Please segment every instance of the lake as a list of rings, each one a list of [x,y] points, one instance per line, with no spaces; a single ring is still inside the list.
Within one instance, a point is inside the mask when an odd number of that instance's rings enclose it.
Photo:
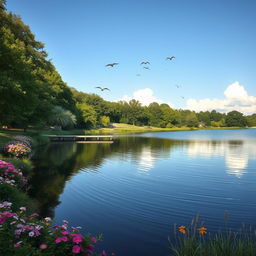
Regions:
[[[173,225],[188,225],[198,213],[210,232],[217,231],[225,225],[224,214],[228,213],[229,217],[227,221],[230,228],[237,229],[244,223],[256,226],[256,129],[238,129],[236,130],[207,130],[149,133],[137,135],[121,136],[115,140],[113,144],[82,144],[70,142],[54,143],[38,148],[33,158],[35,167],[30,194],[40,202],[40,212],[45,216],[54,216],[57,223],[61,223],[63,219],[68,220],[71,226],[82,226],[83,233],[103,234],[105,239],[97,245],[99,249],[105,248],[108,253],[113,252],[121,256],[162,256],[170,254],[168,238],[173,236]]]

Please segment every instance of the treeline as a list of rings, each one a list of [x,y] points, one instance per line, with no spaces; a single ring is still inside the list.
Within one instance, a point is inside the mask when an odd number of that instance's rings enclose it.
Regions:
[[[147,125],[159,127],[186,126],[192,127],[197,126],[256,126],[256,115],[246,116],[236,111],[231,112],[227,114],[222,114],[215,111],[197,113],[187,110],[176,110],[171,108],[166,104],[151,103],[149,106],[142,106],[136,99],[129,102],[112,102],[106,101],[97,95],[80,92],[68,86],[63,80],[49,59],[43,43],[36,40],[34,35],[30,30],[29,26],[25,25],[19,16],[6,11],[5,4],[5,0],[0,0],[0,116],[0,125],[3,126],[26,128],[30,126],[37,127],[57,126],[65,128],[75,127],[88,129],[100,126],[108,126],[110,122],[119,122],[140,125]]]

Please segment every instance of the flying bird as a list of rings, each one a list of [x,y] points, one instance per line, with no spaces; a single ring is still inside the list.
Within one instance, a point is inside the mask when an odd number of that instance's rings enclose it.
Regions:
[[[118,63],[111,63],[104,65],[107,67],[115,67],[113,66],[120,64]]]
[[[174,56],[170,56],[172,57],[167,57],[166,60],[172,60],[176,57]]]
[[[176,84],[178,85],[174,85],[178,88],[181,88],[183,86]]]
[[[151,69],[148,67],[143,66],[145,67],[142,68],[149,70]]]
[[[185,99],[185,97],[183,96],[179,96],[183,99]]]
[[[144,61],[139,64],[144,65],[150,64],[150,62],[146,61]]]
[[[103,88],[98,86],[94,88],[96,88],[101,90],[102,91],[107,90],[111,91],[110,90],[109,88]]]
[[[142,76],[140,74],[136,74],[136,76]]]

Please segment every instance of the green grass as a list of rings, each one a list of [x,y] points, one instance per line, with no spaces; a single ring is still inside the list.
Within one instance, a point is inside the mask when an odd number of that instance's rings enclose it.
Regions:
[[[211,233],[211,229],[209,231],[202,221],[199,225],[198,215],[194,221],[193,219],[191,224],[181,229],[182,226],[174,228],[174,238],[170,239],[169,237],[170,245],[170,255],[175,256],[256,256],[256,232],[251,227],[243,226],[237,231],[232,231],[227,227],[227,222],[224,229],[216,233],[216,232]],[[203,226],[207,232],[200,234],[200,230]]]
[[[114,123],[112,128],[100,128],[87,130],[83,129],[61,130],[62,131],[44,130],[36,130],[28,129],[26,133],[22,130],[0,130],[0,147],[7,143],[13,136],[20,135],[31,136],[34,142],[33,145],[34,146],[42,145],[48,143],[49,141],[46,137],[40,136],[41,134],[58,135],[100,135],[98,134],[107,135],[118,135],[133,134],[151,132],[157,132],[180,131],[200,130],[217,129],[239,129],[242,127],[212,127],[200,128],[192,127],[194,128],[186,127],[182,127],[162,128],[147,126],[137,126],[128,124],[118,123]]]

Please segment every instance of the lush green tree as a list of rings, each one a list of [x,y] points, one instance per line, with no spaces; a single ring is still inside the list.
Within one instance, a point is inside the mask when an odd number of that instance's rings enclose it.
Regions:
[[[180,117],[179,112],[173,109],[167,104],[161,104],[160,106],[162,113],[162,117],[164,126],[169,126],[166,128],[169,128],[173,126],[174,125],[178,124],[180,121]]]
[[[256,114],[251,114],[253,115],[246,116],[246,120],[249,127],[256,127]]]
[[[56,105],[61,106],[70,111],[75,113],[75,103],[72,97],[72,94],[69,88],[63,81],[53,65],[47,58],[47,54],[44,48],[44,44],[36,40],[34,35],[30,30],[29,26],[25,25],[19,16],[11,13],[7,13],[5,9],[5,1],[1,1],[0,4],[0,93],[1,97],[0,106],[0,116],[3,123],[8,125],[25,127],[31,124],[46,122],[53,106]]]
[[[199,122],[203,122],[206,126],[210,126],[211,124],[210,112],[208,111],[205,112],[201,111],[198,113],[197,112],[197,117]]]
[[[107,116],[102,116],[100,120],[101,121],[101,125],[104,127],[108,127],[110,123],[110,118]]]
[[[128,123],[135,125],[138,121],[141,116],[142,116],[143,112],[143,107],[142,107],[140,102],[134,99],[133,99],[129,101],[128,106],[127,112],[126,115],[128,119]]]
[[[166,125],[166,124],[163,118],[163,112],[159,104],[155,102],[153,102],[148,106],[149,120],[149,125],[157,127],[165,127]]]
[[[198,126],[198,121],[196,113],[192,111],[188,110],[183,110],[179,113],[181,113],[181,124],[189,127],[194,127]]]
[[[93,106],[89,105],[85,103],[77,103],[77,107],[79,112],[79,126],[82,128],[95,128],[97,123],[97,114]]]
[[[226,120],[225,118],[226,124],[229,127],[245,127],[247,124],[246,118],[244,116],[241,112],[236,111],[232,111],[228,113],[227,112]]]
[[[210,113],[210,121],[217,121],[215,122],[222,120],[220,119],[225,118],[225,114],[220,113],[215,110],[212,110]]]
[[[49,117],[49,123],[52,125],[60,127],[60,128],[64,127],[71,127],[75,125],[76,123],[76,118],[69,110],[65,110],[65,109],[59,106],[55,106],[52,110],[51,114]]]

